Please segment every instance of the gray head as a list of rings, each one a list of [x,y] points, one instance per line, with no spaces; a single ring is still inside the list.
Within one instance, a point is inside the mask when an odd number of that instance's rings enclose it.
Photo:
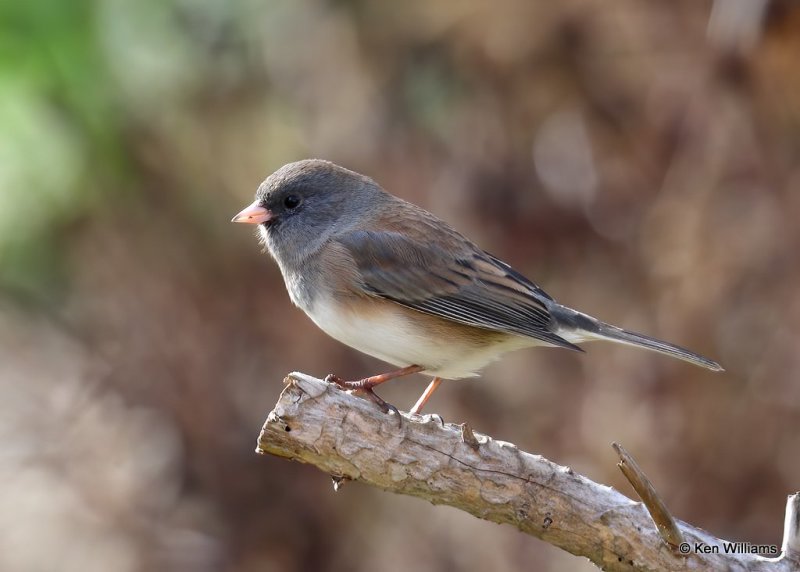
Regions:
[[[323,244],[335,232],[349,228],[356,224],[366,209],[391,197],[371,179],[330,162],[316,159],[308,159],[285,165],[269,176],[257,189],[255,202],[236,216],[232,221],[258,224],[266,245],[281,267],[300,264]]]

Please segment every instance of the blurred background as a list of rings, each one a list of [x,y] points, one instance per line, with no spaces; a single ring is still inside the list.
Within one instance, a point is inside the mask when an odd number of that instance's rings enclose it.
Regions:
[[[560,301],[616,324],[676,342],[720,361],[728,371],[717,375],[659,355],[597,343],[584,356],[549,348],[513,353],[473,380],[444,383],[426,409],[536,452],[631,495],[609,443],[617,439],[638,459],[677,516],[726,539],[779,544],[786,496],[800,487],[800,266],[798,260],[800,205],[800,3],[775,0],[405,2],[208,0],[30,0],[0,3],[0,501],[0,569],[12,571],[330,571],[591,570],[587,563],[513,529],[353,483],[334,494],[329,477],[308,466],[254,455],[255,439],[290,370],[355,378],[380,372],[386,366],[325,337],[288,299],[279,272],[248,229],[229,222],[268,174],[287,162],[308,157],[327,158],[369,175],[395,194],[428,208],[539,283]],[[428,382],[419,375],[382,386],[381,396],[407,410]]]

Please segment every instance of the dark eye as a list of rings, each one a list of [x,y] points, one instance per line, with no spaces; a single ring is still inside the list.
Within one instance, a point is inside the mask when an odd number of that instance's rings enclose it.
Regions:
[[[288,209],[294,209],[299,205],[301,201],[300,197],[293,195],[288,195],[283,202],[284,206]]]

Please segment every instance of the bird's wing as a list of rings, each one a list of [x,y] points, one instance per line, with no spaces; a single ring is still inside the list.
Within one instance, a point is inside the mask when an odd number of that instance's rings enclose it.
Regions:
[[[531,337],[550,344],[577,350],[581,349],[551,331],[553,320],[547,305],[552,299],[538,287],[500,260],[481,250],[453,231],[440,243],[434,240],[423,242],[412,240],[405,232],[366,230],[355,230],[339,235],[334,239],[351,257],[360,277],[362,290],[367,294],[384,298],[420,312],[479,328]]]

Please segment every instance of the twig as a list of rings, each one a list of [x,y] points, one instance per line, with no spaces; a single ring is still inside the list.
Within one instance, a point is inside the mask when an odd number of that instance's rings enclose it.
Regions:
[[[621,459],[617,465],[623,474],[630,483],[646,507],[658,531],[665,543],[675,550],[685,541],[681,531],[652,484],[633,457],[619,444],[615,442],[611,445]]]
[[[782,546],[783,557],[790,560],[796,564],[796,569],[800,571],[800,492],[788,496],[785,515],[784,534]]]
[[[540,456],[523,452],[513,445],[442,422],[434,417],[403,414],[399,428],[396,415],[386,415],[372,404],[304,374],[291,374],[276,406],[267,419],[259,437],[257,451],[313,464],[330,475],[456,507],[486,520],[507,524],[579,556],[586,557],[602,568],[610,571],[719,570],[797,572],[800,495],[790,498],[783,554],[779,555],[777,546],[768,547],[772,559],[743,548],[727,550],[732,545],[684,522],[677,522],[685,540],[678,555],[661,540],[644,505]]]

